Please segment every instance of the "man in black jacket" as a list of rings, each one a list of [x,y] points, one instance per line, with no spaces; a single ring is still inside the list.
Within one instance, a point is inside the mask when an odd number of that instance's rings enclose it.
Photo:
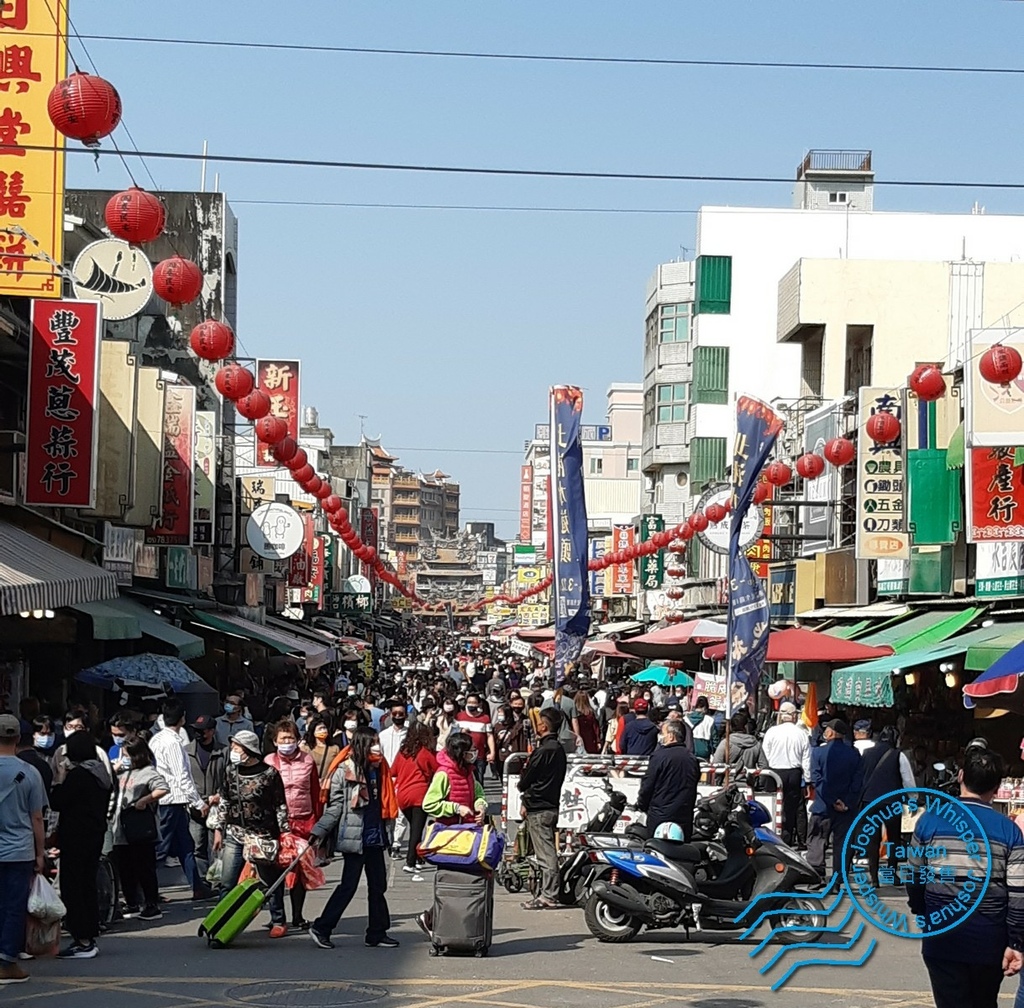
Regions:
[[[558,708],[541,709],[537,730],[539,744],[528,759],[519,780],[519,786],[523,807],[522,812],[541,872],[540,891],[535,899],[522,904],[523,909],[547,909],[558,908],[558,863],[555,838],[561,792],[567,768],[566,753],[557,739],[562,716]]]
[[[208,715],[199,715],[190,725],[194,737],[185,749],[187,761],[198,792],[205,802],[215,807],[217,802],[210,799],[219,798],[223,784],[226,765],[225,750],[218,745],[216,739],[216,720]],[[190,811],[189,829],[194,845],[195,856],[204,876],[209,864],[213,833],[206,825],[207,817],[201,815],[199,809]]]
[[[697,759],[685,746],[685,729],[681,722],[669,719],[662,724],[660,734],[661,744],[650,758],[647,770],[641,783],[636,807],[646,813],[646,826],[651,836],[662,823],[674,823],[679,825],[687,842],[691,839],[700,770]]]

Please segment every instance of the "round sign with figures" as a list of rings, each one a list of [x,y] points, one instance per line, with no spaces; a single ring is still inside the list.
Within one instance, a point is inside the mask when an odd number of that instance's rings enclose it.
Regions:
[[[145,253],[124,241],[117,239],[104,239],[92,243],[85,247],[76,259],[72,268],[72,284],[77,298],[101,302],[103,319],[115,321],[131,318],[141,312],[148,302],[153,292],[153,268]]]
[[[729,553],[729,541],[732,524],[732,513],[728,512],[724,519],[716,524],[709,524],[705,531],[698,533],[698,540],[712,552],[725,555]],[[745,550],[754,544],[764,531],[765,516],[763,508],[759,505],[751,505],[741,525],[739,544],[740,550]],[[702,496],[697,505],[697,511],[705,511],[711,504],[718,504],[724,507],[731,498],[731,487],[727,484],[719,484],[708,489]]]
[[[287,505],[277,502],[268,502],[257,507],[249,518],[246,525],[246,538],[249,545],[258,556],[272,560],[282,560],[291,556],[302,546],[304,538],[304,523],[299,513]]]

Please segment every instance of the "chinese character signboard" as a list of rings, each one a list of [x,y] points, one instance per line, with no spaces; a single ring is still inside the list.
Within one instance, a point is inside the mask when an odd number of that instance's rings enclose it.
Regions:
[[[300,514],[303,527],[303,544],[289,557],[288,587],[305,589],[311,580],[313,558],[314,534],[312,516],[308,514]]]
[[[654,590],[661,587],[664,577],[664,552],[660,550],[658,552],[639,559],[640,581],[641,587],[645,590]],[[664,521],[662,515],[645,515],[640,518],[640,542],[648,542],[655,534],[664,531]]]
[[[300,362],[296,360],[271,360],[259,359],[256,365],[256,387],[266,393],[270,400],[271,406],[269,415],[285,420],[288,426],[288,435],[297,441],[299,434],[299,376]],[[269,447],[258,443],[256,464],[263,466],[276,467],[280,465],[269,453]]]
[[[246,476],[239,479],[241,491],[241,503],[243,512],[251,513],[264,504],[274,499],[275,489],[275,482],[272,476],[268,477],[258,476]]]
[[[56,131],[47,112],[47,99],[57,82],[66,76],[67,0],[6,0],[0,7],[0,291],[1,295],[59,299],[62,285],[52,266],[36,254],[40,251],[57,263],[63,262],[64,190],[64,137]]]
[[[833,546],[833,527],[836,503],[839,497],[840,469],[828,464],[819,478],[803,481],[803,496],[807,501],[816,502],[811,506],[799,508],[801,534],[807,538],[802,541],[801,552],[806,558]],[[839,435],[839,416],[833,404],[808,412],[805,419],[803,451],[822,455],[825,444]]]
[[[1015,456],[1019,449],[1012,447],[974,447],[967,451],[967,485],[969,497],[969,521],[967,531],[968,542],[1017,541],[1024,540],[1024,467],[1016,465]]]
[[[623,564],[613,565],[608,568],[605,590],[605,595],[632,595],[634,591],[634,563],[630,561]],[[635,531],[632,525],[614,525],[610,552],[618,552],[629,549],[635,545]]]
[[[163,430],[162,485],[162,502],[161,517],[146,534],[146,542],[156,545],[188,546],[192,544],[192,526],[194,502],[194,450],[196,389],[191,386],[167,384],[165,391],[165,408]]]
[[[534,546],[540,548],[545,548],[547,544],[548,532],[548,504],[550,469],[550,458],[546,456],[540,456],[534,460],[533,469],[531,541]]]
[[[531,542],[532,528],[533,484],[533,466],[524,464],[521,468],[520,499],[520,518],[519,541],[526,543]]]
[[[977,544],[976,550],[975,585],[975,593],[978,598],[1017,596],[1024,596],[1024,542],[986,542]]]
[[[379,524],[377,508],[361,508],[360,513],[360,538],[364,544],[375,549],[378,545]],[[368,579],[371,585],[371,592],[375,589],[377,581],[376,572],[372,564],[361,562],[361,574]]]
[[[972,360],[965,369],[965,380],[967,388],[967,443],[972,446],[998,446],[1012,443],[1018,438],[1024,422],[1024,374],[1006,384],[988,382],[981,375],[977,360],[989,347],[997,343],[1024,352],[1019,329],[989,329],[972,332],[971,349]]]
[[[95,502],[95,478],[98,371],[101,317],[97,301],[33,301],[27,413],[25,503],[29,505],[92,508]]]
[[[216,414],[211,411],[197,411],[196,417],[194,518],[194,544],[212,544],[215,501],[216,461]]]
[[[605,572],[601,570],[590,571],[590,591],[592,598],[603,597],[605,593]],[[598,537],[590,540],[589,546],[590,560],[599,560],[605,555],[606,547],[606,538]]]
[[[774,509],[770,506],[763,506],[764,522],[762,536],[757,540],[745,551],[754,574],[763,580],[768,578],[769,563],[773,558],[773,541],[769,538],[773,532]]]
[[[869,438],[864,428],[869,418],[877,412],[889,412],[903,423],[901,395],[899,390],[882,388],[862,388],[860,392],[858,422],[856,559],[909,559],[909,542],[904,513],[904,471],[901,437],[889,444],[880,444]]]
[[[112,525],[110,522],[104,522],[103,568],[113,572],[119,586],[131,586],[133,582],[136,530]]]
[[[191,549],[184,547],[171,547],[166,552],[165,587],[187,590],[196,590],[198,586],[198,567],[197,560]]]
[[[301,602],[306,603],[316,603],[318,607],[322,606],[322,598],[324,578],[324,554],[325,548],[324,537],[314,536],[312,540],[312,548],[310,556],[310,575],[309,580],[303,591]]]

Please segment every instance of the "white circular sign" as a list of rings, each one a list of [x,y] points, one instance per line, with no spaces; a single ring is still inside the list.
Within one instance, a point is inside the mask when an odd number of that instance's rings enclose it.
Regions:
[[[716,524],[709,524],[706,530],[698,534],[701,543],[713,552],[728,555],[733,513],[729,512],[723,520]],[[764,509],[758,505],[751,505],[743,520],[740,531],[739,544],[740,550],[744,550],[751,546],[762,535],[764,528]],[[710,504],[726,505],[730,499],[732,491],[728,486],[721,486],[706,492],[699,501],[697,509],[705,512]]]
[[[348,593],[363,594],[372,592],[372,586],[369,579],[361,575],[353,575],[345,579],[343,586],[343,591]]]
[[[246,526],[246,538],[249,545],[257,555],[265,559],[280,560],[288,558],[300,548],[304,539],[304,524],[301,516],[292,508],[280,502],[269,502],[259,506],[248,519]]]
[[[97,300],[101,303],[103,317],[110,321],[124,320],[141,312],[150,299],[153,289],[153,268],[145,253],[120,239],[103,239],[90,244],[82,250],[72,266],[72,283],[76,296],[82,299]]]

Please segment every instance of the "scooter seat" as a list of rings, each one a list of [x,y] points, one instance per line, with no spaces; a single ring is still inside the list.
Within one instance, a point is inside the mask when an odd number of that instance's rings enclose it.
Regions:
[[[702,851],[693,844],[665,839],[653,839],[646,842],[646,847],[650,850],[661,854],[670,860],[678,862],[699,863],[702,859]]]

